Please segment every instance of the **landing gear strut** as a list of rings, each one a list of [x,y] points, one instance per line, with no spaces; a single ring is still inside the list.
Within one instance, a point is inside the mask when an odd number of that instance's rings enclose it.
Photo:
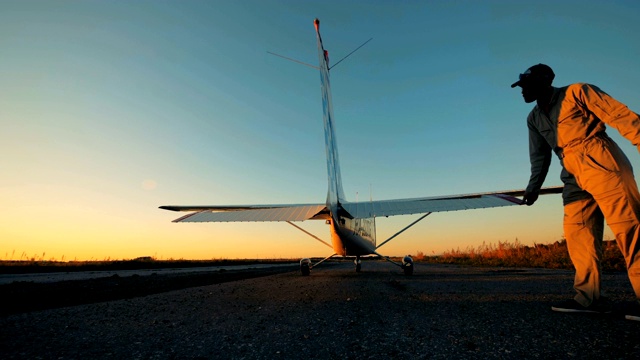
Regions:
[[[361,260],[359,256],[356,256],[356,258],[354,262],[355,266],[355,270],[356,272],[360,272],[361,270]]]
[[[304,258],[300,260],[300,267],[301,273],[303,276],[307,276],[311,274],[310,273],[311,269],[317,266],[327,260],[338,254],[335,253],[325,258],[314,264],[312,264],[311,260],[308,258]]]

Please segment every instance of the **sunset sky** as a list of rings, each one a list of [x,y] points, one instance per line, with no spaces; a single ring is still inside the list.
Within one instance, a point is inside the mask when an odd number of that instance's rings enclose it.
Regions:
[[[328,256],[331,250],[286,223],[225,223],[175,224],[170,221],[184,214],[157,209],[162,205],[215,205],[325,202],[327,186],[319,75],[317,70],[270,55],[268,51],[317,65],[314,18],[320,18],[324,44],[334,63],[370,38],[374,39],[332,70],[332,95],[345,194],[350,200],[387,199],[458,194],[525,188],[530,177],[526,117],[532,106],[523,102],[519,89],[509,87],[526,68],[539,62],[550,65],[556,73],[555,86],[584,81],[595,84],[639,113],[640,102],[640,1],[627,1],[237,1],[18,1],[0,1],[0,259],[40,258],[61,260],[126,259],[142,256],[194,259]],[[562,238],[562,203],[559,196],[548,196],[532,206],[433,214],[379,250],[385,255],[428,254],[498,242],[551,243]],[[415,215],[377,219],[379,243],[419,217]],[[636,170],[640,168],[640,154],[612,128],[608,132],[625,150]],[[296,223],[327,241],[330,232],[322,220]],[[545,185],[561,185],[556,158]]]

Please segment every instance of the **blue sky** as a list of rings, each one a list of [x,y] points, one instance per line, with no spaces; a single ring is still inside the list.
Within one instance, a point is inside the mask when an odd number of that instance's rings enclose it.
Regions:
[[[332,70],[333,102],[345,194],[350,200],[385,199],[456,194],[525,188],[529,175],[526,117],[532,106],[524,103],[518,90],[509,87],[526,68],[541,61],[556,70],[555,86],[579,82],[594,83],[638,113],[640,109],[640,23],[640,4],[634,1],[538,1],[398,2],[382,1],[3,1],[0,5],[0,213],[0,258],[94,259],[154,256],[161,258],[294,257],[328,255],[329,249],[287,224],[171,224],[179,214],[156,209],[159,205],[203,204],[323,203],[327,185],[318,71],[271,55],[269,51],[316,65],[317,58],[313,18],[319,18],[325,47],[334,63],[371,37],[372,41]],[[559,196],[545,198],[533,206],[435,214],[379,250],[392,256],[423,251],[428,254],[496,242],[549,243],[562,237],[562,206]],[[416,215],[377,220],[380,242],[415,219]],[[639,169],[639,152],[613,130],[608,130]],[[305,222],[300,225],[326,240],[329,232],[323,222]],[[558,161],[554,160],[546,185],[560,185]]]

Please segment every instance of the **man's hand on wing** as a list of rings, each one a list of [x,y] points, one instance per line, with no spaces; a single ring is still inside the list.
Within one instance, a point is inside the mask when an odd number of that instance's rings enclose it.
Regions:
[[[539,194],[540,193],[531,193],[525,192],[523,196],[522,202],[521,205],[525,205],[530,206],[534,204],[538,198]]]

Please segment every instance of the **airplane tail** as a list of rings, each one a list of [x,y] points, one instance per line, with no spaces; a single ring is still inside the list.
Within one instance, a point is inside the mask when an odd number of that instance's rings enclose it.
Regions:
[[[319,59],[319,67],[320,71],[323,113],[325,136],[326,153],[327,157],[328,185],[327,205],[336,205],[346,200],[343,192],[339,162],[336,137],[334,127],[332,104],[330,88],[329,71],[330,69],[328,52],[324,49],[319,29],[319,20],[315,18],[314,23],[316,29]]]

